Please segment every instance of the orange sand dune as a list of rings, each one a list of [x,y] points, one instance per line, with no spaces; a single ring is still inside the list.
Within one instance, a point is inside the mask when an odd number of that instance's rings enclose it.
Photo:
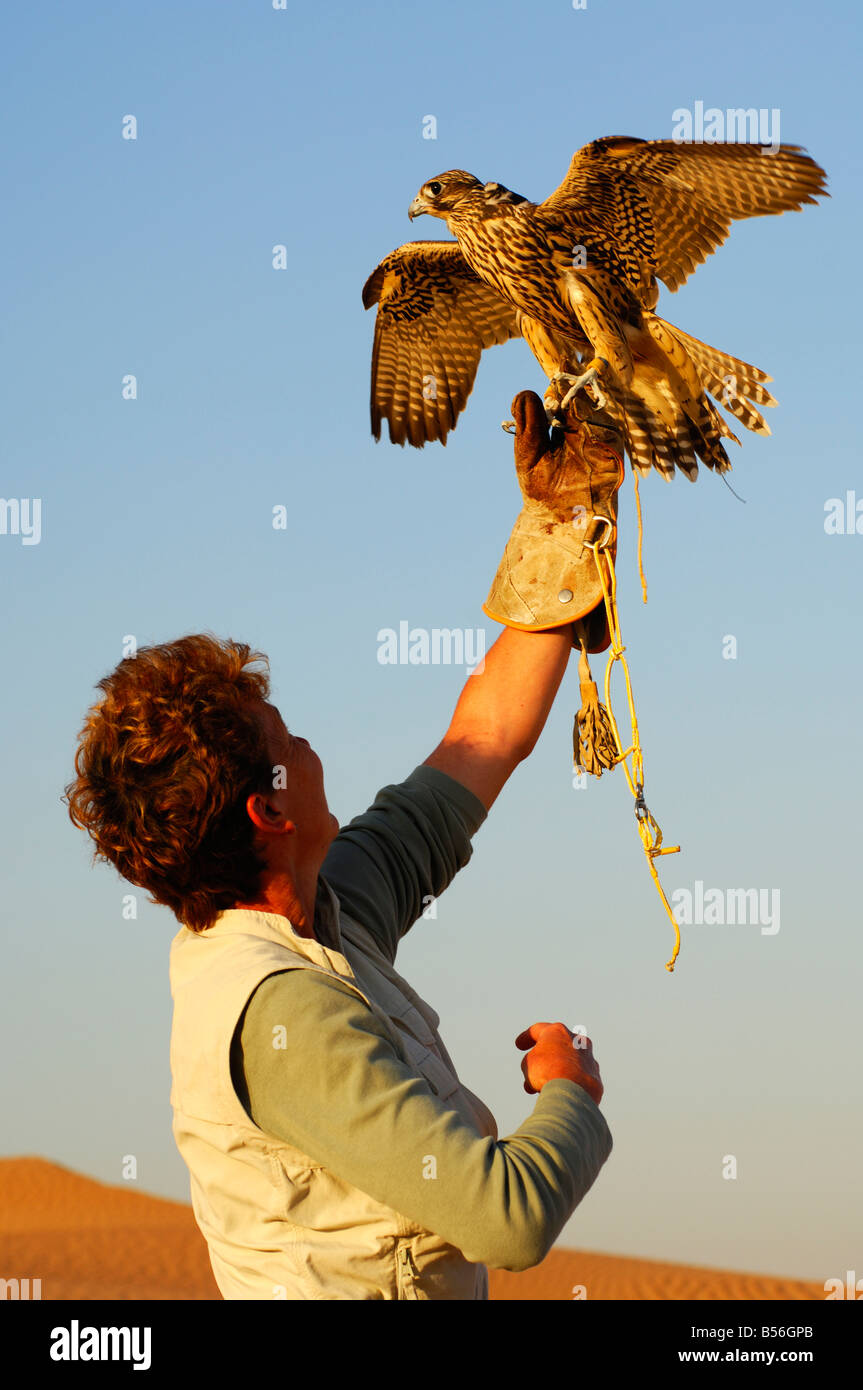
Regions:
[[[106,1185],[40,1158],[0,1158],[0,1279],[41,1279],[42,1300],[217,1300],[221,1297],[210,1270],[207,1250],[188,1205],[140,1193],[129,1186]],[[668,1299],[735,1300],[824,1299],[824,1288],[816,1283],[721,1271],[557,1248],[537,1267],[524,1273],[489,1272],[492,1300],[571,1301],[575,1286],[584,1286],[588,1300],[645,1300]]]

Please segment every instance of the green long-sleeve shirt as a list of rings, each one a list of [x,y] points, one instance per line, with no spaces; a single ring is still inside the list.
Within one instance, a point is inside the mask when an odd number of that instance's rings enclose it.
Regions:
[[[511,1136],[498,1140],[481,1134],[437,1097],[424,1077],[400,1058],[384,1026],[351,989],[317,971],[293,970],[269,976],[255,991],[246,1009],[232,1056],[235,1084],[249,1114],[260,1128],[295,1146],[351,1184],[460,1249],[468,1260],[506,1269],[526,1269],[541,1260],[593,1182],[611,1150],[611,1135],[599,1108],[584,1089],[570,1080],[548,1081],[537,1098],[532,1115]],[[471,840],[487,814],[474,794],[437,769],[420,766],[401,785],[384,787],[369,810],[338,833],[321,871],[347,914],[364,925],[391,962],[401,937],[420,916],[430,896],[437,897],[471,856]],[[341,951],[338,920],[319,890],[314,932],[324,946]],[[286,1047],[272,1047],[273,1029],[288,1027]],[[434,1156],[434,1176],[430,1176],[427,1156]]]

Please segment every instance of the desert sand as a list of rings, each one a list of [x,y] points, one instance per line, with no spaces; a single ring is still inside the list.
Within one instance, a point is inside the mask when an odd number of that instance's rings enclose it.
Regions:
[[[107,1185],[39,1157],[0,1158],[0,1279],[40,1279],[42,1300],[220,1300],[220,1295],[211,1273],[206,1245],[195,1224],[191,1206],[146,1194],[127,1186]],[[577,1286],[584,1286],[588,1300],[824,1300],[824,1289],[818,1283],[615,1256],[555,1247],[540,1265],[521,1274],[490,1270],[490,1292],[492,1300],[570,1301]]]

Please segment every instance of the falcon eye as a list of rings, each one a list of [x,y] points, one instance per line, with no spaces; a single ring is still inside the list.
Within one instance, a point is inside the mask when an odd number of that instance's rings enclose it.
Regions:
[[[435,197],[439,195],[442,190],[442,186],[440,182],[434,181],[427,185],[429,192]]]

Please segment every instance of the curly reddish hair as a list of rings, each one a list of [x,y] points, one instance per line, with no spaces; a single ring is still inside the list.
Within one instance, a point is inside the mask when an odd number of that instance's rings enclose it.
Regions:
[[[105,697],[90,708],[81,732],[75,760],[76,778],[64,790],[71,821],[88,832],[95,844],[94,858],[110,862],[126,880],[149,891],[153,901],[170,907],[180,922],[197,933],[211,925],[221,911],[256,897],[263,865],[254,845],[254,827],[244,808],[248,795],[272,787],[271,755],[260,716],[270,688],[267,670],[246,670],[251,663],[267,664],[267,658],[244,644],[200,634],[141,649],[98,683]]]

